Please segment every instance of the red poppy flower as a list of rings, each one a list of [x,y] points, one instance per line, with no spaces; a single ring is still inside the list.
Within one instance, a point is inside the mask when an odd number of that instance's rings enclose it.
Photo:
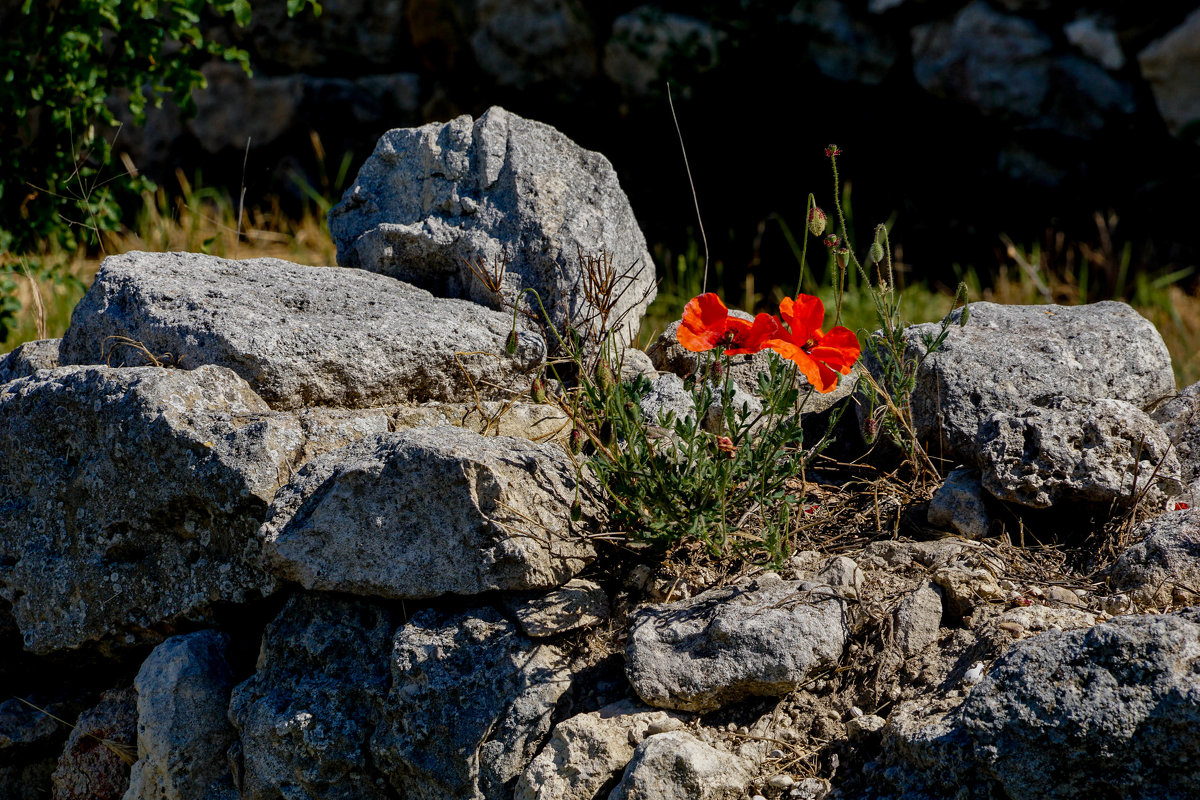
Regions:
[[[705,293],[694,298],[686,305],[681,322],[677,330],[677,339],[681,346],[692,352],[704,352],[720,345],[726,354],[732,355],[756,353],[765,348],[768,341],[783,332],[779,321],[770,315],[758,314],[753,322],[730,316],[726,307],[715,293]]]
[[[766,345],[783,357],[794,361],[813,387],[820,393],[830,393],[837,385],[835,371],[847,375],[862,352],[855,333],[840,325],[823,334],[821,328],[824,316],[823,303],[819,298],[801,294],[795,300],[785,297],[780,304],[780,314],[791,330],[770,340]]]

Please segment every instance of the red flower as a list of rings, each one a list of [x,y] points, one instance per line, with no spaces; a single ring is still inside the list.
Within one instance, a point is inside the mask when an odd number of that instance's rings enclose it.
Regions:
[[[766,314],[758,314],[752,322],[728,315],[727,309],[715,293],[706,293],[694,298],[686,305],[681,322],[677,330],[677,340],[682,347],[693,352],[703,352],[722,345],[726,354],[734,355],[755,353],[765,348],[768,341],[783,332],[778,319]]]
[[[832,144],[825,149],[825,155],[831,158],[835,157],[841,154],[842,151],[836,145]]]
[[[830,393],[837,385],[836,371],[847,376],[862,351],[854,333],[845,327],[838,326],[825,333],[820,329],[824,316],[823,303],[819,298],[801,294],[795,300],[785,297],[780,304],[780,314],[791,329],[767,341],[767,346],[783,357],[794,361],[813,387],[820,393]]]
[[[1190,508],[1189,504],[1185,502],[1175,502],[1172,510],[1186,510]]]

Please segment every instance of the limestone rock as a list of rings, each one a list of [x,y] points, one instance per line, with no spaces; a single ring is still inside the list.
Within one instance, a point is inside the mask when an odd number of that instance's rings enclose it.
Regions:
[[[1116,32],[1103,24],[1100,20],[1092,16],[1080,16],[1064,26],[1064,32],[1069,42],[1091,59],[1111,71],[1119,71],[1125,65],[1125,56]]]
[[[170,638],[156,647],[142,665],[134,682],[137,695],[137,759],[132,768],[129,788],[122,800],[189,800],[205,798],[210,785],[230,781],[226,752],[236,739],[236,733],[226,716],[233,684],[233,673],[227,657],[230,637],[213,629]]]
[[[391,680],[384,720],[372,737],[371,750],[376,766],[387,774],[394,789],[412,800],[508,797],[516,778],[525,770],[549,733],[552,711],[572,682],[565,654],[553,646],[536,643],[519,635],[515,626],[491,608],[482,608],[454,614],[427,610],[418,613],[396,632],[390,658]]]
[[[35,695],[23,698],[11,697],[0,701],[0,796],[10,800],[46,800],[51,790],[51,777],[69,730],[42,711],[74,721],[79,712],[78,706],[71,701],[62,702],[49,698]]]
[[[653,725],[660,725],[670,718],[669,712],[648,708],[631,700],[623,700],[593,712],[576,715],[556,725],[547,744],[529,765],[515,786],[514,800],[593,800],[599,791],[624,769],[633,756],[636,746],[649,735]]]
[[[875,28],[855,16],[845,4],[832,0],[819,0],[810,4],[795,4],[788,20],[803,25],[811,30],[805,45],[807,60],[814,64],[822,74],[837,81],[876,85],[882,83],[890,74],[897,59],[896,49],[892,40],[880,34]]]
[[[1063,396],[1085,404],[1098,399],[1122,400],[1141,409],[1173,393],[1175,387],[1169,354],[1157,329],[1128,305],[1110,301],[1075,307],[1054,306],[1006,306],[985,302],[971,303],[968,323],[960,327],[961,311],[955,311],[944,346],[926,358],[917,374],[912,403],[914,430],[922,440],[937,444],[933,452],[975,464],[975,442],[981,425],[994,413],[1019,414],[1043,398]],[[925,353],[921,336],[938,334],[939,322],[911,326],[903,333],[910,356]]]
[[[372,765],[369,738],[382,722],[389,683],[388,655],[391,651],[394,623],[389,612],[377,605],[353,599],[304,593],[293,596],[266,630],[255,675],[234,689],[228,714],[241,740],[241,800],[275,800],[288,791],[295,796],[341,800],[390,800],[395,796],[384,777]]]
[[[106,259],[91,289],[76,308],[61,348],[64,364],[140,365],[148,362],[142,349],[118,345],[122,341],[135,341],[156,357],[189,369],[205,364],[225,365],[239,374],[275,409],[317,405],[357,408],[407,402],[463,401],[473,397],[472,388],[486,399],[509,397],[528,388],[528,371],[541,363],[546,349],[539,334],[520,331],[516,353],[508,357],[504,346],[512,327],[512,315],[488,310],[463,301],[441,299],[390,278],[358,270],[305,267],[274,259],[230,260],[190,253],[128,253]]]
[[[650,736],[639,745],[620,782],[609,796],[609,800],[734,800],[745,796],[746,786],[751,776],[748,765],[736,756],[703,743],[690,733],[680,730]]]
[[[557,405],[504,401],[482,401],[478,403],[427,403],[420,406],[404,406],[388,409],[392,430],[443,425],[452,425],[490,436],[516,437],[539,441],[566,441],[570,428],[570,416]]]
[[[9,353],[0,358],[0,385],[19,378],[28,376],[41,369],[52,369],[59,366],[59,353],[61,338],[27,342],[15,348]]]
[[[685,387],[683,380],[674,374],[667,373],[658,376],[652,380],[649,390],[640,400],[639,405],[644,422],[648,425],[659,426],[669,417],[672,427],[676,419],[680,421],[688,417],[696,418],[695,403],[691,393]]]
[[[1138,62],[1143,79],[1150,84],[1159,111],[1173,136],[1186,135],[1190,129],[1192,139],[1198,138],[1192,126],[1200,119],[1200,8],[1190,14],[1177,28],[1151,44],[1139,53]]]
[[[603,54],[605,75],[626,94],[633,97],[641,97],[665,94],[665,79],[683,67],[701,73],[717,66],[719,37],[710,24],[691,16],[666,12],[656,5],[641,5],[616,18]]]
[[[1181,390],[1175,395],[1168,398],[1150,412],[1150,416],[1168,436],[1174,446],[1175,452],[1181,464],[1181,479],[1188,484],[1194,484],[1200,477],[1200,383],[1195,383]]]
[[[262,570],[257,532],[277,487],[287,479],[290,461],[304,440],[295,418],[272,412],[247,384],[228,369],[208,366],[189,371],[154,368],[63,367],[0,386],[0,531],[0,595],[10,601],[27,649],[40,654],[100,641],[111,647],[157,640],[179,618],[202,618],[218,602],[243,602],[272,591],[274,583]]]
[[[957,533],[969,539],[978,540],[987,535],[991,521],[984,502],[984,490],[978,474],[974,470],[954,469],[946,478],[942,486],[935,490],[928,507],[927,518],[929,523]]]
[[[830,587],[797,581],[761,580],[751,584],[710,590],[686,601],[642,607],[632,614],[627,655],[627,674],[637,694],[648,704],[663,708],[692,711],[707,711],[750,696],[780,696],[792,690],[813,672],[838,662],[848,637],[845,602]]]
[[[506,605],[524,634],[533,638],[544,638],[577,629],[596,625],[609,617],[609,599],[602,587],[592,581],[577,578],[569,581],[561,587],[546,593],[511,600]]]
[[[1195,604],[1200,593],[1200,510],[1191,508],[1186,510],[1172,511],[1142,523],[1134,531],[1131,537],[1140,540],[1120,556],[1110,569],[1110,583],[1119,590],[1127,592],[1143,602],[1161,606],[1174,602]]]
[[[1182,493],[1181,468],[1165,433],[1143,412],[1127,402],[1102,398],[1084,402],[1057,397],[1018,413],[994,413],[980,429],[978,458],[984,487],[995,497],[1035,508],[1045,508],[1062,501],[1132,506],[1144,497],[1154,507],[1161,508],[1166,497]]]
[[[1121,617],[1089,629],[1039,635],[1018,642],[992,665],[987,675],[957,708],[945,714],[925,702],[932,715],[914,720],[911,707],[893,715],[883,736],[885,749],[900,765],[888,773],[901,787],[924,796],[955,796],[973,800],[999,796],[1022,800],[1102,796],[1115,785],[1131,795],[1182,800],[1200,792],[1200,737],[1196,733],[1200,718],[1200,679],[1195,666],[1200,662],[1200,625],[1195,610],[1180,614]]]
[[[895,634],[896,642],[902,654],[906,656],[916,655],[935,643],[939,635],[943,613],[941,590],[933,582],[927,582],[903,597],[895,610]]]
[[[137,716],[135,692],[131,689],[104,691],[97,705],[83,713],[75,723],[52,777],[52,800],[120,800],[128,787],[133,754]]]
[[[561,446],[504,437],[487,437],[452,426],[370,436],[351,446],[322,455],[307,464],[276,497],[262,531],[265,562],[274,574],[309,588],[393,598],[424,598],[449,593],[468,595],[498,589],[521,590],[559,586],[583,568],[596,554],[571,517],[571,507],[577,496],[577,469]],[[592,514],[584,488],[585,513]]]
[[[493,107],[477,120],[465,115],[445,123],[385,133],[340,204],[330,212],[330,225],[341,265],[374,271],[422,286],[441,296],[468,298],[493,308],[529,300],[520,293],[531,288],[539,294],[551,321],[562,332],[570,325],[598,332],[602,325],[599,289],[587,276],[600,277],[614,300],[606,327],[630,342],[655,291],[655,271],[645,241],[610,163],[601,155],[580,148],[553,128]]]

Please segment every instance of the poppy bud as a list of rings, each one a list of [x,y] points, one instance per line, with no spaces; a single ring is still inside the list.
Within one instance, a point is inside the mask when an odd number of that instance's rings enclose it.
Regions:
[[[878,263],[882,261],[884,257],[884,250],[881,244],[877,241],[872,243],[870,250],[870,256],[872,263]]]
[[[505,347],[507,354],[512,355],[516,353],[518,345],[518,338],[516,329],[514,328],[509,334],[507,338]]]
[[[823,239],[825,246],[832,249],[836,247],[840,241],[838,235],[831,233],[826,235]]]
[[[964,327],[968,323],[970,314],[969,305],[964,304],[960,315],[960,319],[959,323],[960,327]]]
[[[825,148],[825,155],[831,158],[835,157],[841,154],[842,151],[835,144],[831,144]]]
[[[582,451],[585,438],[584,432],[578,427],[574,427],[569,434],[569,448],[571,453],[577,455]]]
[[[597,363],[594,374],[595,381],[600,390],[606,394],[612,391],[616,384],[616,379],[612,369],[606,360],[602,359]]]
[[[713,379],[718,382],[722,380],[724,375],[724,367],[722,359],[719,358],[714,360],[711,366],[711,374]]]
[[[570,516],[572,521],[579,522],[582,518],[582,507],[580,502],[577,498],[573,502],[570,508]]]
[[[827,219],[825,214],[819,207],[815,207],[810,210],[808,218],[808,226],[809,230],[813,236],[821,236],[826,228],[826,223]]]
[[[637,416],[638,408],[636,404],[631,401],[625,402],[623,407],[625,412],[628,417],[633,418]]]
[[[611,447],[615,442],[615,432],[614,427],[611,421],[607,420],[601,425],[599,432],[599,437],[605,445]]]
[[[548,399],[545,380],[539,376],[532,381],[531,388],[531,395],[534,402],[540,404],[546,403]]]

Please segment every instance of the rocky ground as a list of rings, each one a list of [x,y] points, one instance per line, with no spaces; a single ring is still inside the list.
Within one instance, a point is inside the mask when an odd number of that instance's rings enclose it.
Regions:
[[[567,272],[576,251],[599,249],[616,236],[636,261],[645,244],[601,157],[498,109],[484,118],[422,129],[386,146],[337,220],[355,259],[391,258],[374,270],[136,252],[108,259],[62,340],[28,343],[0,362],[0,796],[15,798],[356,798],[898,798],[1193,797],[1199,792],[1200,638],[1196,387],[1177,392],[1162,337],[1127,305],[1005,307],[977,302],[918,371],[912,420],[935,469],[917,468],[859,435],[871,427],[853,377],[810,416],[816,427],[843,405],[839,443],[808,474],[797,549],[779,571],[683,546],[664,557],[607,530],[594,487],[563,444],[570,422],[560,406],[532,402],[529,378],[552,350],[541,329],[519,314],[514,346],[506,348],[518,283],[541,280],[548,311],[615,331],[641,314],[652,293],[652,264],[627,273],[629,309],[617,326]],[[666,404],[689,367],[669,332],[646,355],[626,357]],[[453,255],[469,245],[503,254],[496,286]],[[430,188],[420,203],[389,201],[403,183]],[[756,372],[750,357],[733,366],[737,376]]]

